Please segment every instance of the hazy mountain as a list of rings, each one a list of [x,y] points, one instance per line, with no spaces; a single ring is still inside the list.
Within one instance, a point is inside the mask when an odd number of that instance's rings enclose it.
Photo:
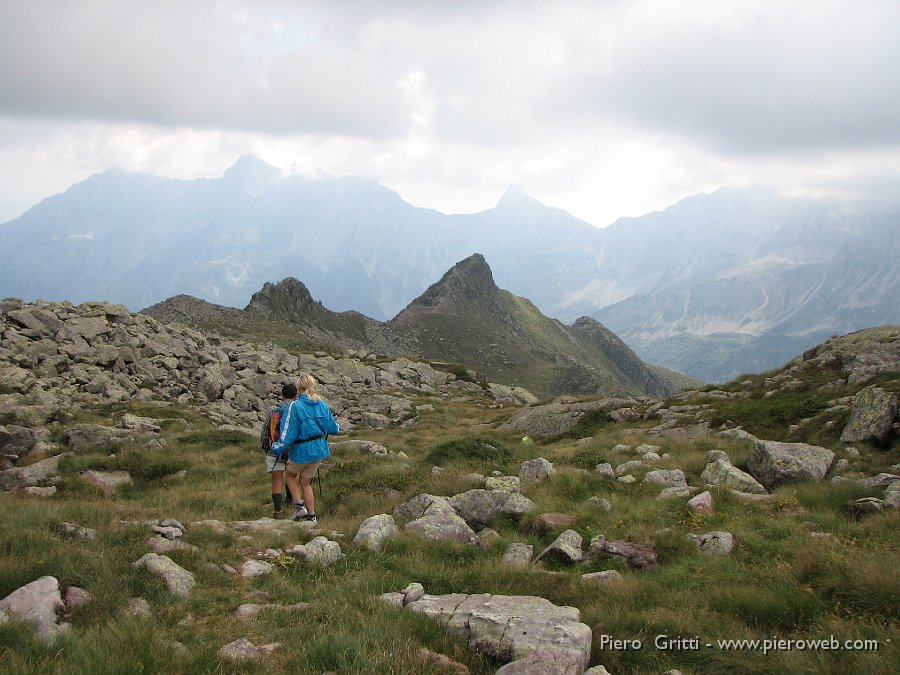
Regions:
[[[448,215],[411,206],[390,190],[365,178],[287,175],[253,157],[243,157],[220,178],[184,181],[107,170],[37,205],[21,217],[0,226],[0,294],[32,299],[111,300],[138,309],[182,293],[231,307],[245,307],[253,293],[271,279],[302,278],[312,295],[336,311],[355,310],[382,322],[395,315],[458,260],[478,249],[490,260],[498,285],[531,300],[544,314],[569,322],[589,314],[620,336],[646,360],[716,382],[740,373],[774,367],[831,334],[900,321],[900,281],[897,270],[900,209],[849,213],[825,202],[782,198],[762,191],[730,189],[688,198],[661,212],[621,220],[601,230],[511,188],[494,208],[476,214]]]

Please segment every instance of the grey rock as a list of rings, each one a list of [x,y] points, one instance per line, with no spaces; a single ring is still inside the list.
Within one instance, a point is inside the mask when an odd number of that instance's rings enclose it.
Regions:
[[[606,570],[598,572],[583,574],[581,577],[582,581],[589,583],[601,584],[605,584],[622,579],[623,577],[621,573],[615,570]]]
[[[93,599],[92,595],[87,591],[75,586],[70,586],[66,591],[64,599],[65,608],[69,612],[71,612],[90,603]]]
[[[597,464],[594,470],[598,475],[609,478],[615,478],[615,473],[611,464],[609,463],[601,463]]]
[[[616,478],[617,482],[628,485],[628,484],[632,484],[637,482],[637,478],[631,474],[627,474]]]
[[[147,544],[151,551],[158,554],[163,554],[175,551],[198,551],[198,547],[187,543],[179,539],[173,540],[156,536],[158,537],[151,537],[147,540]]]
[[[884,506],[890,508],[900,508],[900,480],[893,482],[886,487],[883,497]]]
[[[714,531],[702,535],[688,534],[687,539],[695,543],[700,550],[704,553],[711,556],[723,556],[731,553],[734,546],[734,538],[732,534],[724,531]]]
[[[663,500],[673,498],[682,498],[690,496],[690,491],[688,488],[676,487],[665,487],[657,497],[657,500]]]
[[[591,496],[587,501],[590,505],[599,507],[608,513],[612,509],[611,504],[608,499],[597,496]]]
[[[35,497],[46,498],[52,497],[57,494],[57,489],[55,486],[41,487],[30,486],[23,489],[25,493]]]
[[[60,592],[58,580],[51,576],[43,576],[12,592],[0,601],[0,614],[30,624],[38,638],[45,642],[52,642],[62,632],[68,629],[68,624],[59,624],[57,613],[65,608]]]
[[[544,458],[535,458],[537,459],[527,460],[520,465],[519,476],[522,482],[526,484],[537,482],[546,479],[556,473],[554,465]]]
[[[138,616],[147,618],[151,616],[151,608],[148,602],[143,598],[130,598],[127,603],[124,609],[125,614],[132,616]]]
[[[362,523],[352,541],[352,546],[357,548],[361,547],[376,551],[382,550],[387,543],[398,535],[399,531],[392,516],[385,514],[379,514],[368,518]]]
[[[671,469],[667,470],[654,470],[646,473],[642,481],[644,483],[650,483],[662,485],[668,488],[674,488],[686,490],[688,486],[686,480],[684,472],[679,469]]]
[[[829,449],[802,443],[791,443],[762,440],[756,440],[748,462],[748,470],[767,490],[779,485],[803,482],[817,482],[823,480],[835,458],[835,454]]]
[[[892,424],[897,413],[897,396],[893,392],[889,392],[875,386],[870,386],[859,391],[854,398],[850,418],[842,432],[840,440],[848,443],[872,441],[878,443],[885,443],[892,430]]]
[[[591,632],[587,625],[580,623],[580,613],[576,608],[555,606],[544,598],[529,596],[510,596],[483,594],[472,595],[450,594],[441,596],[428,595],[405,606],[408,610],[421,613],[440,621],[452,632],[463,638],[473,650],[502,662],[510,662],[525,658],[547,649],[555,649],[558,663],[575,663],[575,668],[566,672],[581,673],[590,660]]]
[[[729,461],[725,458],[717,457],[707,464],[701,475],[701,480],[707,485],[723,489],[728,489],[751,494],[766,494],[766,489],[750,474],[735,467]]]
[[[387,456],[390,454],[387,448],[384,446],[370,441],[358,439],[349,440],[330,443],[332,451],[338,451],[351,450],[368,453],[378,456]]]
[[[531,562],[533,554],[533,546],[528,544],[520,543],[510,543],[507,548],[501,560],[503,565],[513,567],[527,567]]]
[[[863,514],[873,513],[882,511],[886,505],[882,499],[871,497],[865,497],[854,501],[851,503],[851,507],[855,512]]]
[[[24,467],[16,467],[0,472],[0,490],[10,490],[16,487],[22,487],[35,486],[48,481],[59,474],[59,462],[62,457],[71,453],[66,453],[39,461]]]
[[[403,606],[404,595],[399,592],[390,592],[384,593],[375,598],[379,601],[390,606],[398,607],[402,608]]]
[[[856,483],[861,486],[868,489],[884,489],[896,481],[900,481],[900,475],[885,473],[881,473],[875,476],[857,480]]]
[[[535,562],[539,562],[546,559],[553,559],[567,563],[574,563],[581,562],[583,558],[582,543],[582,538],[580,534],[575,531],[570,529],[563,532],[546,548],[536,557]]]
[[[402,525],[426,515],[435,515],[439,513],[447,513],[454,514],[456,513],[446,497],[440,497],[423,493],[396,507],[392,513],[395,523]]]
[[[553,402],[548,404],[523,408],[515,413],[508,421],[501,425],[501,429],[529,435],[554,436],[569,430],[575,426],[584,414],[595,411],[607,412],[637,403],[632,399],[622,399],[608,398],[595,401],[576,403]]]
[[[637,460],[633,460],[617,465],[615,469],[615,475],[620,476],[628,474],[635,470],[646,468],[647,466],[643,461]]]
[[[311,563],[325,567],[341,560],[344,556],[338,543],[330,540],[323,536],[317,536],[306,544],[306,560]]]
[[[490,477],[484,478],[484,487],[488,490],[504,490],[510,492],[520,492],[520,478],[517,476],[492,476]]]
[[[708,451],[706,455],[706,464],[716,461],[717,459],[721,459],[730,464],[732,463],[727,453],[724,451],[716,449]]]
[[[183,597],[188,597],[195,583],[195,576],[183,568],[166,556],[153,553],[147,553],[131,565],[136,568],[144,568],[162,578],[170,593]]]
[[[414,582],[400,591],[403,596],[403,603],[404,605],[421,599],[425,594],[425,590],[422,584],[417,582]]]
[[[239,570],[240,576],[246,578],[253,578],[268,575],[274,571],[274,565],[265,561],[252,559],[246,561],[240,565]]]
[[[705,515],[710,515],[714,513],[714,508],[713,497],[709,491],[705,491],[690,499],[687,503],[688,507],[692,512]]]
[[[247,661],[258,662],[265,660],[266,653],[246,638],[241,638],[222,647],[218,652],[219,657],[228,661],[235,662]]]
[[[79,474],[98,487],[107,495],[112,495],[119,487],[132,483],[131,475],[125,471],[98,471],[91,469],[86,469]]]
[[[472,528],[479,529],[493,525],[497,518],[502,515],[518,518],[534,508],[534,503],[529,499],[520,493],[503,490],[474,489],[454,496],[449,499],[449,504],[456,513]]]
[[[447,540],[467,544],[480,546],[482,543],[470,526],[459,516],[455,513],[434,513],[414,520],[406,524],[404,530],[423,538],[434,541]]]
[[[550,673],[562,675],[580,675],[583,671],[582,657],[575,650],[568,650],[551,647],[543,647],[534,650],[527,656],[503,665],[496,671],[496,675],[542,675]]]
[[[645,569],[657,562],[657,555],[654,546],[650,543],[639,544],[622,540],[608,540],[602,535],[598,535],[592,538],[589,548],[589,555],[596,558],[612,557],[623,562],[633,569]]]

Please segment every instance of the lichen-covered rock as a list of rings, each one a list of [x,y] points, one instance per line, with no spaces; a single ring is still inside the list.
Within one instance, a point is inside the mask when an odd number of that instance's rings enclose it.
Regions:
[[[553,559],[568,563],[575,563],[579,562],[583,559],[582,542],[582,538],[580,534],[570,529],[563,532],[546,548],[536,557],[535,562],[539,562],[546,559]]]
[[[520,478],[517,476],[492,476],[484,478],[484,487],[488,490],[504,490],[510,492],[520,492]]]
[[[828,472],[835,457],[835,453],[828,449],[803,443],[790,443],[756,439],[747,464],[749,473],[768,489],[784,484],[822,481]]]
[[[712,495],[708,490],[701,493],[688,500],[687,505],[690,510],[695,513],[705,515],[710,515],[714,513],[714,508]]]
[[[885,443],[892,430],[892,424],[897,413],[897,395],[875,386],[870,386],[859,391],[854,398],[850,418],[842,432],[840,440],[848,443],[872,441],[878,443]]]
[[[676,488],[686,490],[688,486],[684,472],[679,469],[670,469],[668,470],[654,470],[646,473],[642,481],[644,483],[650,483],[662,485],[668,488]]]
[[[582,574],[581,580],[588,583],[605,584],[619,580],[623,578],[621,573],[615,570],[606,570],[598,572]]]
[[[515,413],[508,421],[501,425],[502,429],[530,435],[552,436],[560,434],[572,429],[585,414],[591,412],[607,412],[620,408],[632,406],[638,402],[633,399],[604,398],[596,401],[569,403],[557,401],[543,405],[523,408]]]
[[[724,489],[728,489],[751,494],[766,494],[766,489],[751,475],[733,466],[726,456],[725,458],[717,457],[708,463],[701,474],[701,480],[707,485]]]
[[[437,496],[423,493],[396,507],[393,512],[392,515],[396,524],[402,525],[427,515],[436,515],[440,513],[448,513],[455,514],[455,509],[451,506],[447,497]]]
[[[527,460],[520,465],[519,476],[522,482],[526,484],[537,482],[545,479],[555,474],[556,472],[553,464],[544,458],[535,458],[537,459]]]
[[[60,592],[58,580],[51,576],[43,576],[14,591],[0,601],[0,615],[25,622],[32,626],[37,637],[44,642],[52,642],[62,632],[69,628],[68,624],[59,624],[57,614],[65,608]]]
[[[502,515],[518,518],[534,508],[534,503],[529,499],[520,493],[501,490],[473,489],[450,498],[449,503],[456,513],[474,529],[480,529],[493,525],[497,518]]]
[[[455,513],[448,513],[444,512],[427,515],[407,523],[404,530],[423,538],[435,541],[446,540],[472,545],[481,546],[482,543],[470,526],[459,516]]]
[[[341,560],[344,556],[339,545],[336,541],[332,541],[323,536],[317,536],[306,544],[306,561],[325,567]]]
[[[218,651],[218,655],[223,659],[233,662],[248,661],[256,662],[263,661],[266,657],[265,652],[255,645],[247,638],[241,638],[224,646]]]
[[[526,567],[530,564],[533,554],[533,546],[528,544],[520,543],[510,543],[501,560],[502,564],[511,567]]]
[[[688,534],[687,539],[695,543],[700,550],[704,553],[711,556],[722,556],[730,554],[734,546],[734,538],[732,534],[724,531],[714,531],[702,535]]]
[[[523,659],[547,649],[559,650],[556,663],[573,663],[573,670],[548,672],[582,673],[590,660],[592,634],[589,627],[581,622],[578,608],[558,606],[541,597],[480,594],[473,595],[449,594],[440,596],[426,595],[419,600],[408,604],[406,608],[440,621],[452,632],[465,639],[471,649],[502,662],[509,662]]]
[[[620,540],[608,540],[602,535],[598,535],[592,538],[589,548],[589,555],[600,558],[605,557],[611,557],[625,563],[632,569],[645,569],[657,562],[657,554],[652,543],[647,542],[642,544]]]
[[[274,571],[274,567],[271,563],[260,560],[252,559],[244,562],[239,568],[240,576],[246,578],[253,578],[268,575]]]
[[[362,523],[352,541],[352,546],[366,548],[375,551],[381,551],[387,543],[398,535],[399,531],[392,516],[385,514],[379,514],[368,518]]]
[[[188,597],[195,583],[195,578],[193,574],[183,568],[166,556],[153,553],[147,553],[131,565],[136,568],[144,568],[162,578],[170,593],[183,597]]]

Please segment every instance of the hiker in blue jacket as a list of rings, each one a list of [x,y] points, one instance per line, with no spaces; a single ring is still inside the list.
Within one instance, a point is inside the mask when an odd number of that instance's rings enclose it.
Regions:
[[[285,449],[290,449],[285,471],[285,479],[296,509],[292,519],[316,524],[314,495],[311,484],[323,459],[331,454],[325,436],[339,433],[337,422],[327,404],[318,393],[315,377],[303,373],[298,379],[297,388],[300,395],[290,406],[287,417],[287,423],[283,424],[281,436],[272,446],[272,451],[278,454]]]

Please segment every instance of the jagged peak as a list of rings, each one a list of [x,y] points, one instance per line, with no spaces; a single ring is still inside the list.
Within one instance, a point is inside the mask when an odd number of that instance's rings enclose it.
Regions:
[[[494,281],[492,272],[483,255],[476,253],[457,263],[444,274],[441,279],[426,290],[413,304],[434,305],[442,298],[468,299],[470,300],[488,297],[496,293],[498,289]]]
[[[240,156],[233,165],[226,170],[223,175],[223,179],[230,180],[237,180],[241,181],[249,179],[268,178],[280,177],[281,170],[250,154],[246,154]]]
[[[293,277],[288,277],[277,283],[266,282],[260,291],[253,294],[249,303],[245,309],[251,311],[289,315],[305,315],[312,309],[323,307],[321,302],[314,299],[305,284]]]

